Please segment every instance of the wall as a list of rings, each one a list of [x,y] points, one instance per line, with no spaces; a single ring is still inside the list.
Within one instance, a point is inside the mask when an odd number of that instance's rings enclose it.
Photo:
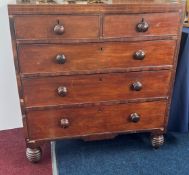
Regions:
[[[10,129],[20,127],[22,127],[22,122],[20,109],[19,102],[18,94],[15,75],[13,59],[11,41],[9,29],[9,25],[7,8],[7,4],[15,1],[13,0],[1,0],[0,5],[0,19],[1,23],[0,32],[0,130]]]

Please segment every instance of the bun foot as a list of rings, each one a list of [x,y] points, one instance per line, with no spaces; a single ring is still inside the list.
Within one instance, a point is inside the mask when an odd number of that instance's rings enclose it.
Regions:
[[[29,161],[33,163],[36,163],[40,161],[42,156],[42,151],[40,147],[36,147],[38,148],[26,148],[26,156]]]
[[[162,135],[152,135],[151,138],[151,143],[153,148],[157,149],[164,144],[164,136]]]

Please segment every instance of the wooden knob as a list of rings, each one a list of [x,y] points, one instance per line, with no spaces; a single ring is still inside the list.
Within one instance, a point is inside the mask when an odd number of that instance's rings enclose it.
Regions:
[[[65,55],[61,54],[59,54],[56,56],[56,60],[58,64],[64,64],[66,61],[66,59]]]
[[[139,60],[143,60],[145,57],[145,52],[143,50],[139,50],[135,52],[133,56],[135,58],[133,59]]]
[[[136,123],[140,121],[140,115],[136,113],[132,113],[132,115],[131,113],[129,117],[130,121],[132,121],[134,123]]]
[[[141,21],[142,22],[139,22],[136,26],[137,33],[138,32],[145,32],[149,29],[149,25],[144,19],[143,17]]]
[[[61,86],[59,87],[58,87],[57,91],[59,96],[62,96],[63,97],[67,95],[67,88],[65,86]]]
[[[70,123],[68,119],[67,118],[63,118],[60,120],[60,124],[62,128],[68,128],[70,125]]]
[[[64,30],[64,26],[60,24],[56,24],[54,27],[54,33],[58,35],[62,35],[63,34],[65,29]]]
[[[134,82],[131,87],[132,87],[132,89],[136,91],[140,91],[142,88],[142,82],[141,84],[138,80],[137,82]]]

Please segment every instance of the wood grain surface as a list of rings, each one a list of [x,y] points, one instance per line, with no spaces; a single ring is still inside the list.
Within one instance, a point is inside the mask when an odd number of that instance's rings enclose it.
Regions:
[[[62,109],[58,110],[34,111],[28,112],[27,117],[30,139],[34,140],[39,139],[50,139],[81,136],[108,132],[112,133],[117,132],[125,132],[131,130],[142,130],[150,128],[162,128],[164,121],[164,117],[166,106],[166,102],[147,102],[149,103],[128,104],[114,105],[108,106],[92,107],[84,108]],[[130,113],[136,113],[140,115],[140,120],[138,123],[134,123],[129,119]],[[61,119],[69,119],[69,127],[63,129],[60,124]]]
[[[126,37],[141,36],[146,35],[144,36],[163,35],[177,35],[178,31],[180,17],[179,17],[178,13],[166,13],[166,15],[163,13],[155,14],[147,14],[127,15],[106,15],[104,18],[104,24],[103,35],[105,38],[112,37]],[[148,31],[144,32],[137,32],[136,27],[136,26],[142,19],[142,18],[149,24],[149,28]],[[174,24],[172,21],[174,18]]]
[[[48,15],[48,16],[43,15],[37,16],[39,15],[36,15],[32,16],[19,16],[15,17],[15,31],[17,39],[35,39],[58,38],[65,39],[70,38],[68,39],[89,38],[97,38],[99,35],[99,17],[98,15],[94,15],[86,16],[80,15],[62,16],[64,15],[52,16]],[[54,26],[59,23],[64,26],[64,34],[60,35],[55,34],[53,30]]]
[[[168,0],[163,1],[161,0],[142,0],[138,0],[138,2],[135,0],[129,0],[131,1],[125,0],[114,0],[112,4],[91,4],[87,5],[77,4],[58,5],[42,4],[37,4],[39,5],[33,4],[24,3],[22,4],[10,4],[8,5],[8,9],[9,15],[23,15],[25,14],[30,15],[43,14],[47,15],[52,14],[92,14],[96,13],[111,14],[123,14],[128,13],[132,14],[141,13],[155,13],[159,12],[164,13],[171,12],[175,12],[181,11],[184,5],[184,3],[179,3],[181,2],[177,1],[172,2]]]
[[[27,107],[36,106],[55,105],[64,104],[85,103],[102,101],[117,100],[130,99],[141,98],[145,98],[167,96],[168,94],[169,82],[170,84],[171,71],[156,71],[152,72],[144,72],[122,73],[99,74],[87,76],[89,75],[63,76],[50,78],[46,77],[44,78],[24,79],[23,82],[25,102]],[[131,89],[132,84],[137,81],[141,82],[143,87],[140,91],[135,91]],[[67,87],[67,94],[63,97],[58,95],[57,89],[62,86]]]
[[[19,47],[19,60],[21,72],[24,74],[47,73],[67,73],[71,72],[76,74],[80,71],[89,71],[124,68],[135,67],[170,65],[174,64],[173,63],[173,56],[175,48],[176,42],[175,40],[162,40],[158,41],[134,42],[118,42],[96,43],[70,44],[43,44],[21,45]],[[144,51],[146,57],[142,60],[136,60],[133,56],[135,52],[140,50]],[[67,61],[63,64],[58,64],[56,60],[56,55],[64,55]]]

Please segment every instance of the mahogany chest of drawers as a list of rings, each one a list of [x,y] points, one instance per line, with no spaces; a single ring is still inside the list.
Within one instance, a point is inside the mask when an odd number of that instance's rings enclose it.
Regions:
[[[96,4],[83,1],[75,1],[70,4],[66,1],[61,4],[46,4],[38,5],[29,3],[17,4],[8,6],[12,39],[15,66],[26,139],[26,154],[28,159],[33,162],[39,161],[41,157],[41,150],[40,145],[45,142],[58,139],[79,138],[90,140],[112,138],[119,134],[141,132],[151,132],[152,147],[158,148],[164,141],[163,135],[166,131],[173,84],[175,75],[183,15],[183,4],[173,0],[145,0],[141,1],[121,0],[114,0]]]

